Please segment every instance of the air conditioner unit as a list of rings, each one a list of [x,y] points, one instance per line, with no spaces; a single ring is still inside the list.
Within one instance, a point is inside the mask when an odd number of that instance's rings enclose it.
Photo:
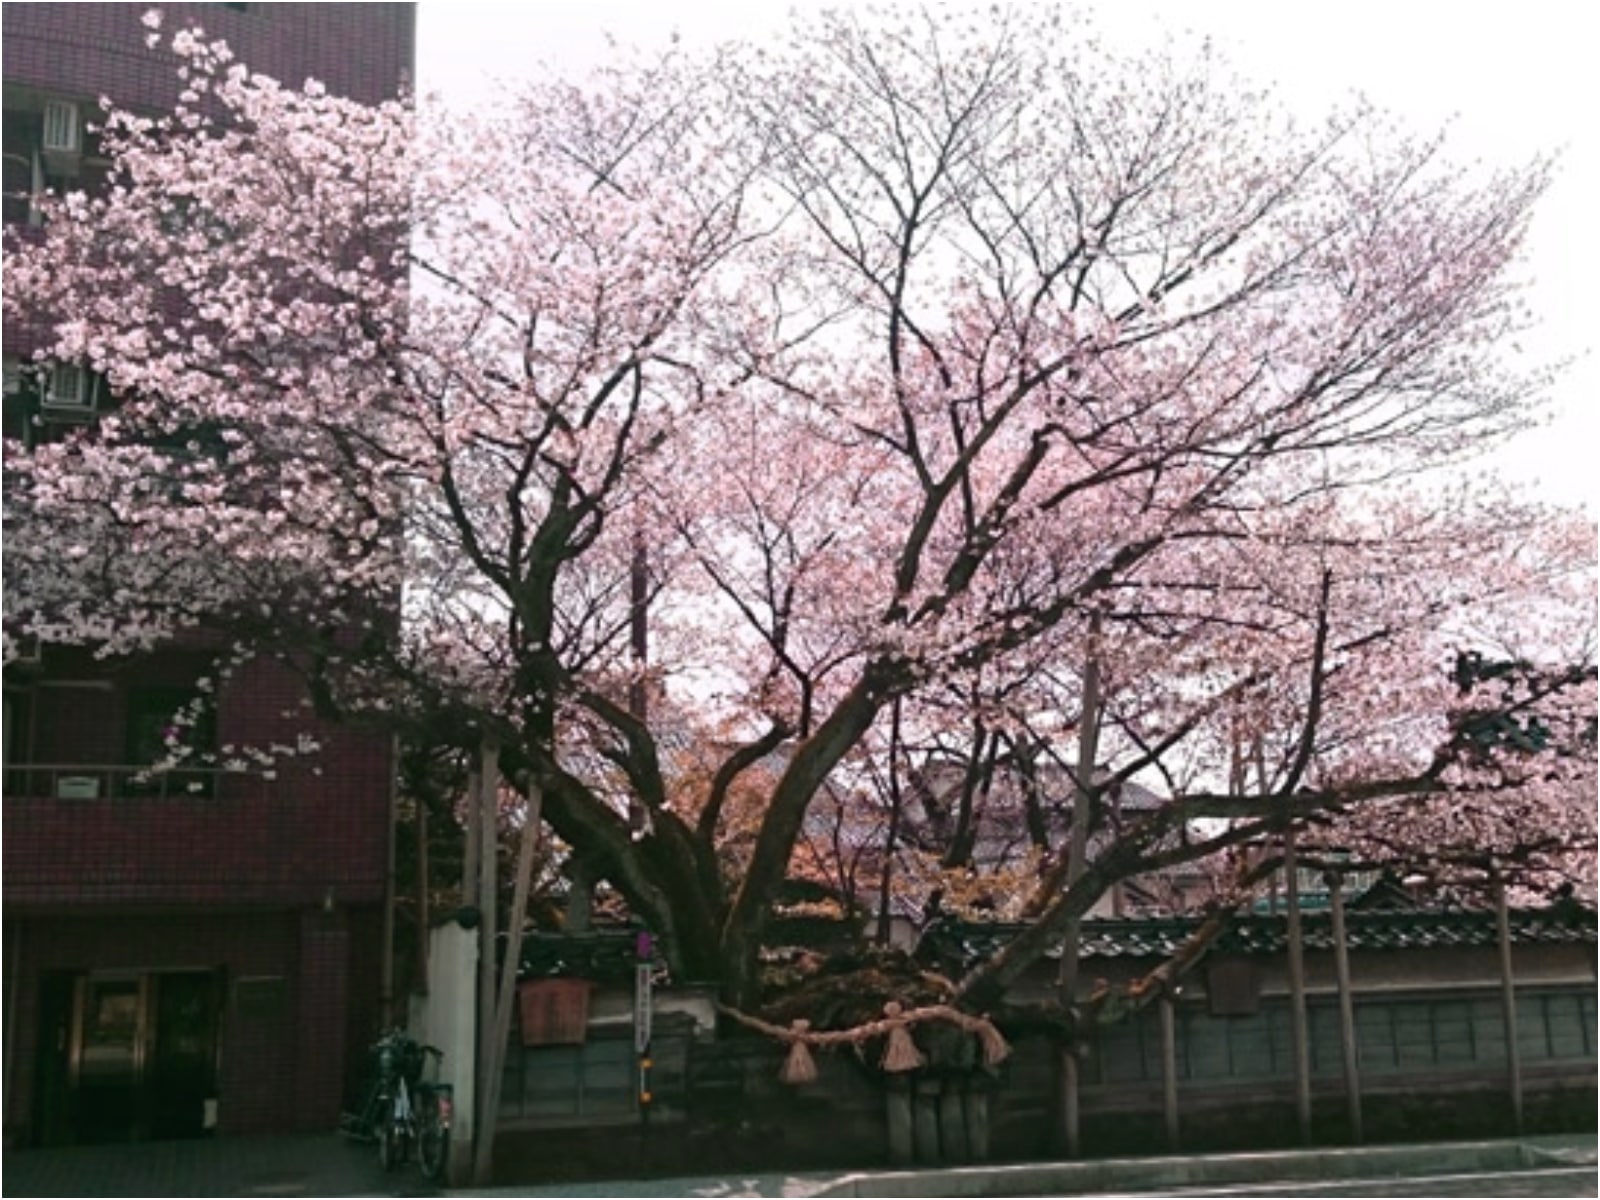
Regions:
[[[90,372],[77,364],[58,364],[47,374],[42,406],[48,413],[61,416],[90,416],[96,409],[99,391],[99,380]]]
[[[81,128],[77,105],[71,102],[59,101],[47,101],[44,108],[42,148],[46,154],[73,155],[81,151]]]
[[[97,776],[78,775],[67,776],[63,775],[56,780],[56,797],[60,799],[91,800],[100,798],[101,782]]]

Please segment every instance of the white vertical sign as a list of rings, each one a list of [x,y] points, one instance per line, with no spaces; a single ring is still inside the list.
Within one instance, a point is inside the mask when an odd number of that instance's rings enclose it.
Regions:
[[[652,998],[652,967],[647,961],[636,964],[634,1016],[635,1050],[642,1054],[650,1045],[652,1033],[653,1007]]]

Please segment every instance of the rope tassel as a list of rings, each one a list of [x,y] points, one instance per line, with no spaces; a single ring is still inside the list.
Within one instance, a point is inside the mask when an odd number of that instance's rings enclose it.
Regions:
[[[1011,1048],[1004,1037],[995,1025],[987,1020],[980,1020],[975,1023],[976,1034],[979,1040],[985,1066],[995,1067],[1011,1054]]]
[[[882,1070],[891,1073],[905,1072],[917,1069],[924,1065],[925,1060],[914,1044],[906,1024],[900,1017],[902,1009],[898,1002],[890,1001],[883,1007],[889,1026],[887,1033],[887,1046],[881,1065]]]
[[[794,1036],[789,1039],[789,1050],[779,1073],[780,1081],[787,1084],[801,1084],[815,1082],[818,1074],[816,1064],[805,1039],[810,1023],[807,1019],[796,1019],[791,1024],[791,1030]]]

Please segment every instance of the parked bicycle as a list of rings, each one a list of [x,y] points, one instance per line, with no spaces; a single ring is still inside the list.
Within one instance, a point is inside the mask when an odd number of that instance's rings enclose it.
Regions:
[[[421,1172],[432,1181],[443,1177],[448,1160],[453,1102],[452,1086],[436,1079],[444,1057],[441,1050],[418,1042],[400,1029],[391,1029],[373,1044],[374,1074],[361,1110],[345,1114],[340,1126],[349,1137],[376,1144],[380,1164],[387,1172],[407,1161],[414,1149]]]

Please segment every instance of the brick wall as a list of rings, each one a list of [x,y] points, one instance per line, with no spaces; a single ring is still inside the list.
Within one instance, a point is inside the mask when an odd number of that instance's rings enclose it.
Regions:
[[[388,738],[307,720],[299,682],[282,665],[260,660],[241,671],[219,698],[219,740],[252,745],[292,744],[309,728],[322,747],[314,755],[284,763],[271,772],[222,776],[211,783],[211,794],[117,795],[126,776],[84,774],[103,780],[98,799],[58,799],[55,774],[13,766],[8,773],[3,848],[5,904],[11,906],[120,903],[319,904],[329,896],[339,904],[378,902],[383,897],[388,849],[390,754]],[[56,697],[37,706],[31,761],[92,764],[123,761],[120,703],[127,680],[116,677],[108,688],[41,688],[36,694]],[[133,665],[125,673],[136,680],[162,677],[158,662]]]
[[[414,5],[389,3],[249,4],[243,13],[218,4],[162,4],[165,32],[198,24],[209,34],[225,39],[240,62],[295,87],[307,78],[319,79],[333,92],[371,103],[393,97],[413,73]],[[180,86],[174,72],[176,61],[166,49],[147,49],[141,17],[150,5],[134,3],[38,4],[5,5],[3,12],[3,73],[6,80],[94,100],[103,95],[124,106],[160,109],[171,107]]]

